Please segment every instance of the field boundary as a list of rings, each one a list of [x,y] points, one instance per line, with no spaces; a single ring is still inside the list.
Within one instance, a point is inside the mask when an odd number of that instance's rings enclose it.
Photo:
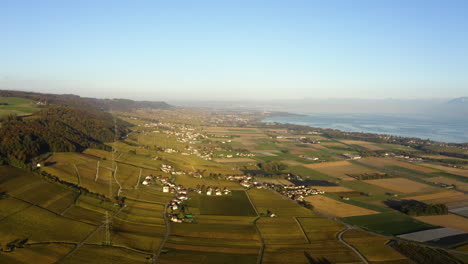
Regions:
[[[303,228],[302,224],[300,222],[297,218],[298,217],[293,217],[296,222],[300,228],[308,244],[312,243],[311,242]]]
[[[81,242],[76,245],[76,247],[69,252],[54,263],[61,263],[66,259],[76,252],[81,246],[85,245],[88,240],[94,236],[94,234],[98,232],[106,223],[107,222],[103,222],[102,224],[98,226],[84,238]],[[126,207],[124,206],[123,206],[114,214],[110,217],[109,221],[111,221]]]
[[[81,193],[78,193],[74,199],[68,207],[63,210],[60,214],[62,216],[64,216],[68,210],[75,206],[77,201],[81,195]]]
[[[261,264],[263,260],[263,256],[265,248],[265,244],[264,239],[257,225],[257,221],[262,217],[258,216],[253,222],[254,225],[257,233],[259,237],[261,242],[261,246],[259,250],[259,253],[257,259],[257,264]]]
[[[157,252],[153,254],[153,264],[156,264],[164,247],[166,243],[169,238],[170,234],[170,224],[167,217],[167,211],[169,204],[169,202],[165,204],[165,207],[163,213],[164,220],[166,227],[166,233],[163,239]]]
[[[343,230],[338,233],[337,238],[340,242],[349,248],[355,253],[356,253],[363,263],[368,264],[369,264],[368,260],[353,246],[349,244],[344,240],[342,236],[348,231],[354,229],[347,225],[346,224],[346,229]]]
[[[256,207],[251,200],[250,196],[246,190],[244,190],[244,192],[246,195],[250,203],[254,210],[257,215],[258,218],[260,216],[258,212]]]

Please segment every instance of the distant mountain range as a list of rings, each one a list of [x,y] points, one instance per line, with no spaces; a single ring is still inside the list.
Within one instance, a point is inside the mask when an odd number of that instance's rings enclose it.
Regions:
[[[468,105],[468,97],[461,97],[453,99],[449,101],[448,100],[448,104],[454,104],[459,105],[461,104]]]
[[[298,113],[386,113],[390,114],[395,113],[407,113],[439,115],[462,115],[468,112],[468,97],[461,97],[449,100],[439,98],[433,99],[394,99],[390,98],[380,99],[338,98],[312,98],[256,101],[252,100],[236,101],[188,101],[172,102],[176,105],[188,107],[197,107],[239,109],[249,109],[271,111],[278,111]]]

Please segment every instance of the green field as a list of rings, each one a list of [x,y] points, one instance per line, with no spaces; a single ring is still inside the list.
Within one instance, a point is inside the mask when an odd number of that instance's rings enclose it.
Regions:
[[[96,245],[84,245],[77,251],[62,263],[82,263],[99,264],[103,263],[122,264],[147,264],[149,259],[151,259],[151,255],[123,248],[111,247]]]
[[[310,242],[316,242],[330,240],[335,240],[337,233],[346,228],[345,226],[337,222],[327,218],[321,217],[301,217],[297,219],[300,223]]]
[[[225,216],[200,216],[196,218],[196,223],[186,224],[171,224],[171,234],[167,243],[165,244],[164,253],[161,257],[161,263],[167,263],[164,261],[173,261],[177,259],[177,263],[192,263],[193,259],[201,260],[201,263],[238,263],[235,261],[241,261],[241,263],[255,263],[260,246],[260,241],[253,223],[253,217]],[[189,253],[193,258],[186,258]],[[221,259],[222,255],[226,259]]]
[[[302,232],[300,227],[293,217],[281,217],[275,218],[265,217],[261,217],[256,223],[265,242],[265,244],[303,244],[308,243],[307,238]]]
[[[270,190],[262,189],[250,189],[248,192],[249,196],[260,215],[267,215],[267,211],[274,213],[280,217],[308,216],[315,216],[316,214],[312,211],[281,195]]]
[[[236,254],[224,252],[203,252],[191,250],[174,249],[170,248],[165,250],[165,253],[161,255],[160,262],[158,263],[165,264],[170,264],[174,263],[183,264],[187,263],[188,264],[198,263],[209,264],[217,264],[221,263],[228,264],[239,264],[237,263],[253,264],[257,263],[257,254]]]
[[[384,237],[373,235],[367,232],[358,230],[350,230],[344,234],[343,239],[350,244],[359,250],[359,252],[365,256],[367,260],[371,261],[373,263],[397,263],[408,264],[412,262],[392,248],[386,244],[390,241]]]
[[[344,218],[343,221],[349,224],[358,226],[374,232],[380,233],[386,235],[396,235],[436,228],[436,226],[424,223],[401,213],[395,212],[388,212],[386,213],[376,214],[372,215],[358,216]]]
[[[3,116],[11,114],[24,115],[30,114],[39,110],[41,109],[37,106],[35,101],[23,98],[11,97],[0,97],[0,116]],[[1,103],[5,103],[8,105],[1,105]]]
[[[31,263],[54,263],[57,261],[67,253],[74,248],[74,245],[68,244],[49,244],[41,244],[29,245],[23,248],[18,249],[12,252],[0,252],[0,263],[16,264]],[[88,255],[88,259],[92,259],[92,255]]]
[[[255,216],[257,215],[254,209],[249,201],[245,191],[232,191],[231,195],[216,196],[212,196],[193,194],[190,195],[191,198],[188,204],[189,208],[193,207],[198,209],[200,214],[205,215],[237,216]]]

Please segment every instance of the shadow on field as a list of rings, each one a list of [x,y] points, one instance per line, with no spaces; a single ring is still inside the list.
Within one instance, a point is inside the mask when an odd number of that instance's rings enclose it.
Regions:
[[[425,203],[414,200],[389,200],[382,202],[389,207],[396,210],[401,211],[404,206],[426,205],[425,204]]]
[[[296,185],[314,186],[337,186],[339,185],[328,181],[322,180],[314,180],[307,179],[303,180],[289,180]]]
[[[304,254],[305,256],[308,260],[310,264],[332,264],[332,262],[327,259],[323,257],[317,258],[313,258],[308,252],[304,251]]]

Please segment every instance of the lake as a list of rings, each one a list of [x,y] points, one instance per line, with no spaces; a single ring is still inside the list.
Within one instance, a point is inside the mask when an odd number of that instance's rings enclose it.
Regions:
[[[414,137],[436,141],[456,143],[463,143],[468,142],[468,118],[464,117],[439,116],[419,114],[420,115],[390,114],[337,113],[322,113],[318,114],[303,114],[306,116],[277,117],[267,118],[262,122],[273,122],[294,124],[320,128],[330,128],[348,132],[360,132],[395,135],[395,136]]]

